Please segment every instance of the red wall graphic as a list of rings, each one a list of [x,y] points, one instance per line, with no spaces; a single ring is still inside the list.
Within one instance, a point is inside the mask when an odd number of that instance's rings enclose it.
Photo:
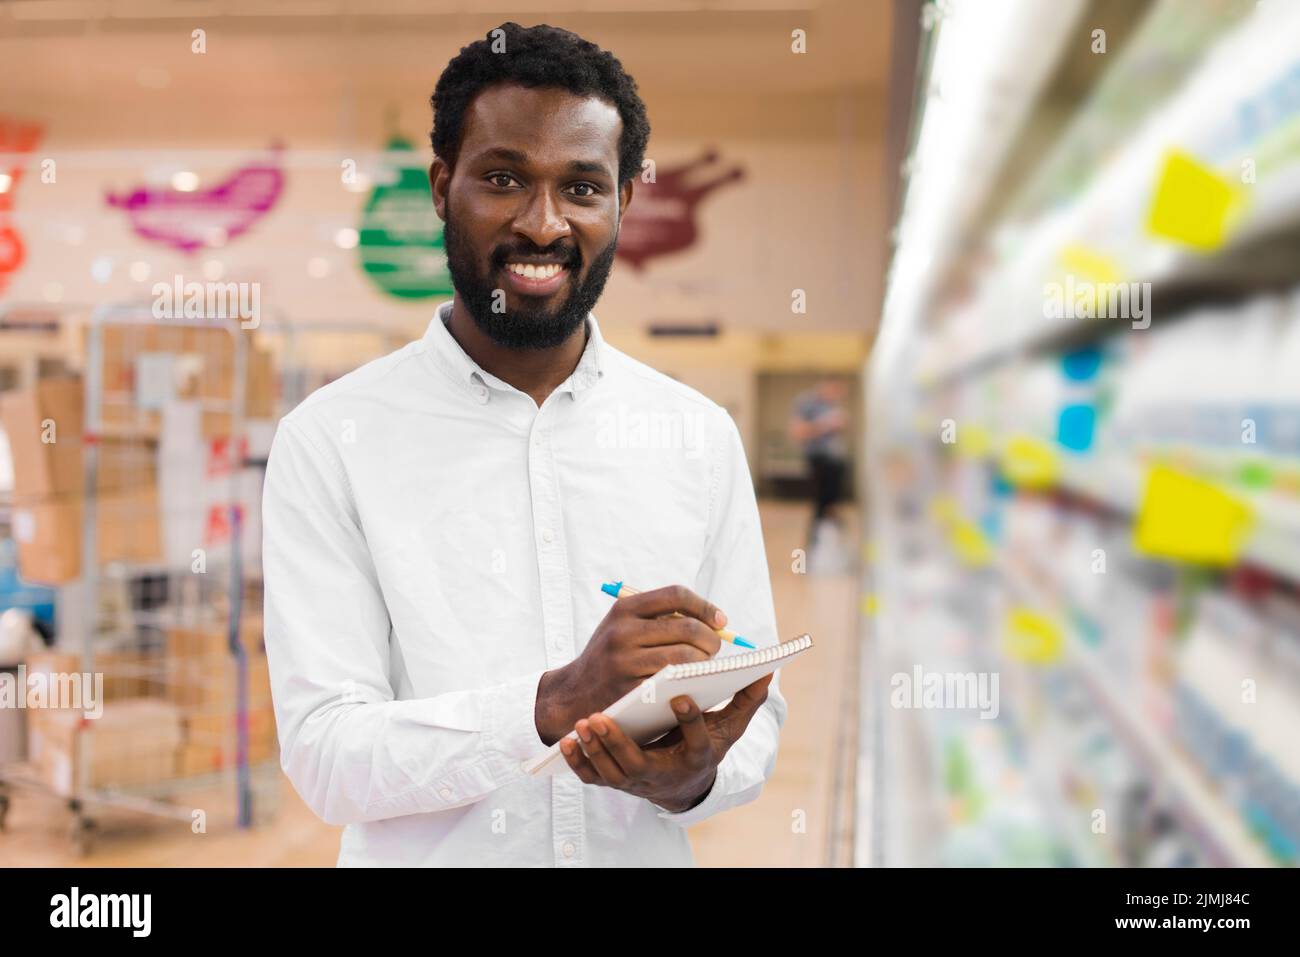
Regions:
[[[0,117],[0,175],[4,176],[5,188],[0,193],[0,294],[4,291],[10,276],[20,268],[25,258],[25,248],[21,237],[12,223],[11,218],[15,194],[26,165],[22,158],[34,151],[43,129],[38,125]]]
[[[742,180],[745,174],[741,167],[734,165],[718,170],[718,152],[710,150],[697,159],[675,167],[657,169],[655,182],[636,181],[632,200],[620,228],[617,256],[641,271],[649,259],[687,249],[696,241],[698,230],[696,222],[697,208],[705,196],[723,185]]]

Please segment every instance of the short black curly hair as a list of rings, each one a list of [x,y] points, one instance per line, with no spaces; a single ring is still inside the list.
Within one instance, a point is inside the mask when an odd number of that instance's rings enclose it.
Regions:
[[[473,100],[483,90],[499,83],[513,83],[529,87],[556,87],[581,96],[595,95],[612,103],[619,112],[623,126],[619,146],[618,182],[621,187],[641,169],[650,132],[649,119],[635,82],[615,56],[570,31],[544,24],[526,28],[514,22],[506,22],[464,48],[449,62],[439,78],[431,98],[434,120],[430,138],[434,153],[450,166],[455,166],[466,114]],[[494,53],[494,44],[503,51]]]

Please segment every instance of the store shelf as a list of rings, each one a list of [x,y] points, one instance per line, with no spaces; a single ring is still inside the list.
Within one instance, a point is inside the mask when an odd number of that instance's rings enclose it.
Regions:
[[[1249,506],[1255,518],[1255,524],[1242,550],[1240,560],[1272,573],[1288,581],[1300,581],[1300,503],[1272,493],[1237,491],[1231,493]],[[1112,511],[1132,517],[1136,515],[1142,499],[1145,470],[1141,463],[1114,455],[1108,457],[1084,456],[1062,451],[1059,460],[1059,472],[1055,484],[1057,488],[1085,498]],[[997,468],[997,462],[992,454],[983,458],[992,467]]]
[[[1293,581],[1300,580],[1300,504],[1269,493],[1237,493],[1237,497],[1248,504],[1256,518],[1256,525],[1243,548],[1241,560]],[[1062,459],[1059,487],[1129,515],[1135,514],[1141,501],[1144,472],[1138,463],[1115,458],[1103,460],[1066,455]]]
[[[1215,848],[1223,863],[1230,866],[1265,867],[1275,864],[1253,839],[1241,820],[1239,814],[1214,792],[1203,776],[1184,755],[1177,743],[1156,733],[1149,722],[1133,710],[1129,704],[1110,690],[1111,684],[1104,669],[1078,639],[1077,635],[1066,643],[1068,661],[1078,669],[1124,739],[1140,752],[1145,763],[1168,788],[1170,794],[1183,812],[1184,821],[1200,836]]]
[[[1066,620],[1067,640],[1064,644],[1064,663],[1078,671],[1122,740],[1130,746],[1174,801],[1185,825],[1214,851],[1219,863],[1226,866],[1267,867],[1275,864],[1252,837],[1237,812],[1216,793],[1204,776],[1185,755],[1178,743],[1161,734],[1122,695],[1114,693],[1115,682],[1093,652],[1086,646],[1067,615]],[[1056,605],[1041,585],[1027,578],[1003,576],[1009,587],[1037,608],[1050,608]],[[1039,565],[1036,574],[1051,575]]]
[[[1083,247],[1089,256],[1114,268],[1116,282],[1149,282],[1164,321],[1166,305],[1186,300],[1179,287],[1195,288],[1203,301],[1208,290],[1238,290],[1241,294],[1294,279],[1294,251],[1300,247],[1300,154],[1276,149],[1277,130],[1261,122],[1249,127],[1243,117],[1267,111],[1294,83],[1300,66],[1295,65],[1292,38],[1300,33],[1300,5],[1266,4],[1214,47],[1175,97],[1160,106],[1095,174],[1086,189],[1067,208],[1049,213],[1016,233],[1009,252],[987,277],[978,294],[978,312],[1000,318],[961,340],[940,331],[932,345],[932,362],[922,364],[921,385],[936,389],[998,361],[1075,337],[1098,337],[1130,328],[1127,319],[1044,318],[1044,284],[1062,276],[1062,252],[1071,246]],[[1246,212],[1220,248],[1204,252],[1148,233],[1147,214],[1165,158],[1172,149],[1187,152],[1222,175],[1237,176],[1242,162],[1269,152],[1271,147],[1278,153],[1249,189]]]

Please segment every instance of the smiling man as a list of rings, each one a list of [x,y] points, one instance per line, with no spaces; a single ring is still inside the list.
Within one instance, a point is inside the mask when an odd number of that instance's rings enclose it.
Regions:
[[[664,866],[693,863],[684,827],[755,798],[772,770],[786,707],[774,675],[745,688],[721,709],[702,713],[689,698],[674,699],[679,725],[653,745],[639,746],[599,712],[665,665],[737,652],[713,630],[727,622],[760,647],[778,642],[756,499],[738,432],[728,413],[708,398],[606,345],[591,311],[606,283],[650,130],[644,106],[618,59],[568,31],[507,23],[462,50],[445,68],[433,95],[431,186],[456,295],[438,309],[423,337],[317,391],[279,423],[264,491],[265,633],[284,770],[306,802],[326,821],[344,825],[340,865]],[[575,729],[580,743],[562,746],[570,769],[553,778],[526,776],[520,766]],[[599,588],[603,581],[623,578],[650,591],[612,602]]]

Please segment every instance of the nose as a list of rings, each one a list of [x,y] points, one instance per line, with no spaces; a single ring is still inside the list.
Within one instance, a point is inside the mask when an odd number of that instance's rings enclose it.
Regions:
[[[571,230],[566,218],[562,214],[556,198],[550,189],[539,189],[530,194],[527,204],[514,221],[513,228],[515,233],[527,238],[539,249],[547,248],[558,239],[571,235]]]

